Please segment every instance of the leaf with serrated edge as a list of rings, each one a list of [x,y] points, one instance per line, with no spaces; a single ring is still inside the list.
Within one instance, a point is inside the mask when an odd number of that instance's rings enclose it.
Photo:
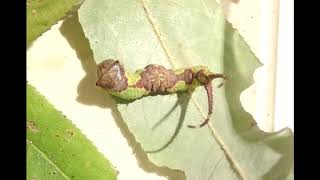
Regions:
[[[83,0],[32,0],[28,0],[26,1],[27,11],[27,44],[29,47],[29,44],[39,36],[46,31],[55,23],[61,18],[65,16],[69,10],[71,10],[74,6],[83,2]]]
[[[292,177],[292,132],[288,129],[273,133],[266,133],[259,130],[251,115],[244,111],[240,102],[240,93],[254,82],[252,76],[255,69],[261,65],[242,38],[225,19],[220,8],[215,1],[209,1],[177,0],[173,1],[147,0],[139,0],[135,1],[127,0],[114,1],[106,0],[97,0],[95,1],[86,1],[79,10],[79,19],[94,55],[94,60],[98,63],[105,59],[113,58],[121,60],[127,71],[133,71],[144,67],[149,64],[161,64],[168,68],[178,68],[199,65],[206,65],[214,72],[226,74],[229,78],[224,88],[216,88],[220,82],[214,81],[214,111],[209,126],[199,129],[190,129],[185,126],[189,124],[199,124],[205,117],[207,109],[207,99],[204,88],[197,88],[191,97],[188,93],[183,93],[161,96],[151,96],[140,99],[128,104],[119,103],[118,108],[124,120],[137,140],[148,154],[149,159],[157,165],[182,170],[190,180],[207,179],[243,179],[247,180],[258,179],[271,180]],[[162,150],[155,153],[150,152],[165,146]]]
[[[102,179],[107,179],[109,180],[116,179],[117,173],[112,166],[88,139],[67,119],[51,105],[30,85],[27,85],[27,167],[27,179],[81,179],[93,179],[97,180]]]

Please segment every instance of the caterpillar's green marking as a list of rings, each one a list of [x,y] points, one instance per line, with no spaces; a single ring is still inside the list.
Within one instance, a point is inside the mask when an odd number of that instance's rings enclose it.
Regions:
[[[208,115],[204,122],[197,126],[189,125],[190,128],[202,127],[207,124],[212,113],[212,90],[211,81],[216,78],[221,78],[226,79],[225,75],[210,72],[206,66],[198,66],[174,70],[168,69],[160,65],[151,64],[142,69],[138,70],[134,73],[125,72],[123,65],[118,61],[111,59],[101,61],[97,68],[97,74],[98,78],[96,85],[106,90],[113,95],[128,100],[135,100],[153,93],[172,93],[180,91],[186,91],[190,89],[194,89],[199,86],[204,86],[208,96]]]

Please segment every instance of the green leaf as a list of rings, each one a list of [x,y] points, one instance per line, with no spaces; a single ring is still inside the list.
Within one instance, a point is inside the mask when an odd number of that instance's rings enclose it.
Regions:
[[[253,83],[253,71],[261,65],[240,35],[225,19],[221,10],[215,1],[207,1],[179,0],[171,1],[149,0],[140,0],[136,1],[126,0],[113,1],[107,0],[87,1],[79,9],[79,20],[89,41],[96,63],[109,58],[120,59],[124,65],[127,71],[134,71],[152,63],[164,65],[168,68],[178,68],[199,65],[206,65],[214,72],[226,74],[229,78],[224,88],[214,88],[214,111],[210,125],[200,129],[190,129],[185,126],[189,124],[198,124],[204,119],[207,112],[207,98],[204,88],[197,88],[193,94],[184,93],[144,97],[131,103],[119,102],[118,108],[129,129],[147,153],[150,160],[157,165],[182,170],[185,174],[187,179],[193,180],[204,179],[236,179],[253,180],[257,179],[272,180],[292,179],[293,155],[292,149],[293,139],[292,132],[288,129],[273,133],[265,133],[258,129],[251,115],[244,111],[240,102],[240,93]],[[215,81],[213,86],[216,87],[221,82]]]
[[[27,47],[34,40],[39,36],[46,31],[55,23],[61,18],[65,16],[69,10],[77,4],[83,2],[83,0],[27,0]]]
[[[51,105],[30,85],[27,85],[27,179],[81,179],[109,179],[107,180],[116,179],[117,173],[112,166],[88,139],[67,119]]]

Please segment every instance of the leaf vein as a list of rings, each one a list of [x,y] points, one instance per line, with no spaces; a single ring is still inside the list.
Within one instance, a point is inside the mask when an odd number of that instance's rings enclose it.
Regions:
[[[226,157],[229,161],[234,169],[240,177],[242,180],[246,180],[244,173],[241,168],[239,164],[236,161],[231,154],[232,154],[228,147],[226,146],[218,132],[216,130],[211,123],[208,123],[209,126],[211,130],[212,134],[212,135],[216,141],[222,149],[226,155]],[[201,115],[205,120],[206,116],[201,109],[197,101],[192,97],[191,98],[196,107],[199,111]]]
[[[33,147],[34,147],[34,149],[38,152],[47,160],[52,164],[53,164],[53,165],[57,170],[58,171],[63,175],[66,179],[71,180],[57,165],[45,154],[35,145],[32,143],[29,144]]]
[[[142,4],[148,20],[150,23],[158,39],[164,50],[169,62],[174,69],[175,65],[174,61],[175,59],[171,54],[168,48],[165,43],[158,26],[157,27],[156,21],[152,14],[152,13],[147,4],[146,0],[141,0]],[[223,141],[220,136],[210,123],[209,126],[214,138],[221,148],[226,155],[227,158],[231,164],[234,169],[240,177],[243,180],[248,179],[246,178],[245,178],[244,174],[240,166],[235,160],[231,154],[231,152],[223,142]],[[203,118],[204,119],[206,118],[205,114],[204,114],[196,100],[195,100],[193,96],[190,97]],[[192,95],[190,91],[190,95]]]
[[[213,167],[211,172],[208,178],[208,180],[210,180],[210,179],[212,176],[214,172],[222,160],[223,158],[223,154],[218,160]]]
[[[174,69],[175,67],[174,58],[171,54],[168,48],[164,42],[163,35],[162,37],[160,31],[156,23],[155,18],[153,16],[150,9],[149,8],[146,3],[146,0],[141,0],[143,7],[144,11],[145,11],[147,18],[151,25],[157,37],[160,42],[160,43],[164,50],[169,62]]]

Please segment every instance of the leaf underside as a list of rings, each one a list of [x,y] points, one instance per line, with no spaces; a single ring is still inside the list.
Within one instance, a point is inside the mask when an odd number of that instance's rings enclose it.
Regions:
[[[41,96],[31,85],[27,85],[27,179],[44,179],[48,180],[53,179],[106,179],[110,180],[116,179],[117,173],[112,166],[88,139],[67,119]]]
[[[220,81],[213,82],[214,103],[213,107],[214,111],[209,126],[199,129],[192,129],[185,127],[190,124],[198,124],[204,119],[207,112],[207,98],[204,88],[197,88],[192,94],[185,93],[151,96],[140,99],[130,103],[119,103],[118,108],[129,129],[147,153],[150,160],[157,165],[182,170],[185,174],[187,179],[193,180],[204,179],[257,179],[270,180],[292,178],[292,166],[293,162],[292,153],[293,140],[291,131],[287,129],[273,133],[265,133],[258,129],[251,115],[244,111],[240,102],[240,93],[253,83],[253,71],[261,65],[241,36],[225,19],[221,10],[216,2],[207,0],[202,1],[184,0],[165,1],[155,0],[121,0],[117,1],[105,0],[87,1],[79,9],[79,19],[86,37],[88,38],[96,63],[106,59],[112,58],[121,60],[127,71],[134,71],[142,68],[149,64],[161,64],[168,68],[179,68],[200,65],[206,65],[214,72],[227,74],[229,79],[223,88],[216,88]]]

